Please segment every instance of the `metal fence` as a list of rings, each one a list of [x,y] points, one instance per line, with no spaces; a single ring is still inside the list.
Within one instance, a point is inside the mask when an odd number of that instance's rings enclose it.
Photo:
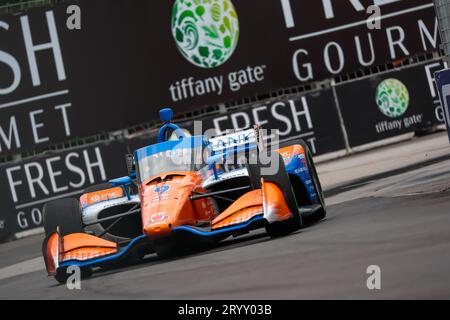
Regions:
[[[437,15],[440,32],[441,39],[442,43],[442,49],[444,50],[446,62],[450,62],[450,0],[434,0],[435,7]]]
[[[249,96],[245,98],[217,105],[203,106],[185,114],[178,114],[175,119],[180,122],[202,118],[216,114],[221,114],[240,109],[260,101],[299,94],[305,94],[309,92],[320,90],[329,87],[332,83],[337,84],[355,80],[403,67],[413,64],[432,60],[443,56],[443,52],[431,52],[433,53],[420,54],[401,60],[361,70],[348,74],[344,74],[334,78],[327,79],[323,81],[304,84],[295,87],[285,88],[259,95]],[[0,164],[7,163],[13,161],[34,157],[38,155],[57,152],[98,142],[108,141],[112,139],[133,136],[138,136],[155,130],[160,126],[159,121],[155,120],[150,122],[145,122],[137,125],[113,132],[100,132],[93,136],[80,138],[55,144],[42,151],[31,150],[27,150],[19,154],[0,157]],[[34,7],[45,6],[50,6],[67,0],[0,0],[0,14],[22,12]],[[447,45],[446,49],[450,57],[450,18],[450,0],[435,0],[435,3],[441,28],[446,30],[447,37],[443,43]]]

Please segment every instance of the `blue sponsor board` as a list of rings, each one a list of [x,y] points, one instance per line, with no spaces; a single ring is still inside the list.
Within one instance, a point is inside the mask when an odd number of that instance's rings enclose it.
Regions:
[[[449,140],[450,138],[450,83],[450,69],[445,69],[435,73],[435,78],[439,93],[440,100],[443,107],[446,121],[447,129],[449,136]]]

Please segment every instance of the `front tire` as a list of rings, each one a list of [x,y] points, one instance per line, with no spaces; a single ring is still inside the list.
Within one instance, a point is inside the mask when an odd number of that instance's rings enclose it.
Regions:
[[[45,204],[43,212],[44,220],[44,226],[46,237],[56,232],[59,226],[59,233],[61,237],[75,233],[82,233],[84,232],[82,220],[82,215],[79,202],[75,199],[62,199],[54,201]]]

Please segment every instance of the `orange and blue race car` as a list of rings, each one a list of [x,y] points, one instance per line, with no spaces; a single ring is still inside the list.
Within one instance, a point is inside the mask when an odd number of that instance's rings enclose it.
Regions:
[[[322,190],[310,151],[302,140],[294,140],[266,148],[260,128],[256,127],[246,130],[208,139],[204,136],[190,136],[171,121],[173,116],[172,109],[162,109],[159,114],[165,123],[159,132],[158,143],[135,151],[134,155],[127,155],[128,176],[86,189],[80,199],[64,199],[47,203],[44,208],[44,224],[46,235],[43,245],[43,254],[48,274],[63,284],[69,276],[68,267],[79,267],[83,276],[90,276],[95,270],[134,263],[147,255],[155,253],[162,258],[184,255],[199,250],[204,250],[225,239],[246,234],[253,230],[264,228],[270,237],[279,237],[292,233],[305,226],[325,218],[326,210]],[[175,136],[175,140],[167,139],[170,135]]]

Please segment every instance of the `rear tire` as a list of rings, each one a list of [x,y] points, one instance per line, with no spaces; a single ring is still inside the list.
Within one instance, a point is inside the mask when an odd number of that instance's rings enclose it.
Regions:
[[[84,232],[82,220],[82,215],[79,203],[76,199],[62,199],[54,201],[45,204],[43,212],[44,220],[44,226],[46,237],[56,232],[58,227],[60,236],[64,237],[64,236],[75,233],[82,233]]]
[[[321,207],[319,210],[308,216],[302,216],[304,225],[308,225],[313,224],[319,221],[324,219],[326,216],[326,207],[323,193],[321,185],[316,169],[313,159],[312,154],[307,144],[304,140],[300,139],[293,139],[280,144],[280,148],[286,147],[294,145],[300,145],[304,148],[305,155],[307,162],[307,168],[313,183],[314,189],[318,198],[316,203],[321,205]],[[310,201],[308,196],[306,196],[305,203],[300,203],[300,206],[304,205],[306,206],[315,204]],[[306,192],[306,190],[302,190],[301,192]],[[299,195],[299,197],[303,197],[303,195]]]

